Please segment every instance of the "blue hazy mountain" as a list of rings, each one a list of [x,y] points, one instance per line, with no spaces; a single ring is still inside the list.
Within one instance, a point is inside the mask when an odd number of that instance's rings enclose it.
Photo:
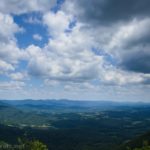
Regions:
[[[150,105],[150,104],[144,103],[127,103],[108,101],[82,101],[68,100],[62,99],[64,100],[31,100],[27,99],[29,100],[1,100],[0,103],[7,105],[11,105],[17,108],[20,108],[24,110],[36,110],[45,111],[43,110],[52,111],[72,111],[70,112],[87,111],[104,110],[116,109],[130,107],[146,106]]]

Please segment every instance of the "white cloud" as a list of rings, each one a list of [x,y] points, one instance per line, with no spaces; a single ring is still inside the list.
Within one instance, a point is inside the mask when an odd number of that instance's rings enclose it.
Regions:
[[[63,33],[66,29],[68,29],[69,24],[71,20],[71,16],[67,15],[64,12],[60,11],[56,12],[58,13],[49,12],[45,14],[44,13],[43,20],[44,24],[48,26],[49,33],[53,36],[58,36]]]
[[[16,69],[10,64],[9,64],[2,60],[0,60],[0,74],[3,74],[8,72],[9,71],[14,71]]]
[[[22,89],[25,85],[25,83],[23,82],[17,81],[3,82],[5,81],[1,82],[0,83],[0,90],[18,90]]]
[[[119,70],[115,68],[112,68],[104,70],[102,74],[101,75],[101,79],[104,84],[121,85],[127,85],[131,84],[135,85],[136,84],[143,83],[145,79],[144,75],[142,74],[127,72],[120,70]]]
[[[75,82],[80,82],[86,80],[91,80],[95,78],[98,74],[99,64],[102,63],[102,58],[100,58],[94,55],[93,54],[92,52],[84,51],[78,52],[78,54],[72,52],[72,57],[70,54],[70,59],[67,55],[69,55],[69,54],[63,55],[63,51],[62,53],[60,52],[59,54],[52,49],[47,49],[50,47],[47,47],[43,50],[42,50],[38,47],[32,46],[27,49],[27,50],[29,54],[29,66],[28,64],[29,72],[33,75],[34,75],[48,78],[52,80],[68,81]]]
[[[42,36],[38,34],[34,34],[33,37],[34,40],[41,41],[42,40]]]
[[[0,67],[1,73],[7,74],[7,72],[15,71],[15,69],[17,65],[18,64],[20,59],[23,59],[24,55],[25,54],[23,50],[20,50],[20,49],[16,43],[15,33],[22,31],[22,30],[14,21],[12,16],[8,15],[7,15],[0,13]]]
[[[14,41],[10,41],[9,43],[0,43],[1,47],[0,52],[0,59],[1,59],[7,62],[14,64],[18,63],[18,60],[24,57],[24,51],[19,49],[17,45]]]
[[[9,42],[9,40],[15,40],[14,34],[17,32],[21,31],[21,27],[20,29],[19,26],[15,23],[14,22],[12,16],[8,15],[6,15],[0,12],[0,41],[7,42]]]
[[[27,74],[25,73],[20,72],[17,72],[9,74],[9,76],[12,80],[19,81],[26,80],[27,78]]]
[[[21,55],[21,52],[16,43],[15,34],[16,33],[21,31],[22,30],[14,21],[12,17],[13,16],[7,15],[0,13],[0,47],[1,45],[0,52],[0,59],[2,59],[6,61],[15,63],[17,61],[18,57],[22,56]]]

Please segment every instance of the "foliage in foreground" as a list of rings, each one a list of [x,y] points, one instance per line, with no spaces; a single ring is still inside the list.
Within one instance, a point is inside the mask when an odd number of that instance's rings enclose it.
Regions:
[[[31,141],[23,141],[19,140],[19,144],[17,145],[11,145],[2,141],[0,143],[0,150],[48,150],[47,146],[41,142],[37,140]]]
[[[139,148],[133,148],[135,149],[127,148],[127,150],[150,150],[150,146],[147,141],[144,141],[143,143],[143,147]]]

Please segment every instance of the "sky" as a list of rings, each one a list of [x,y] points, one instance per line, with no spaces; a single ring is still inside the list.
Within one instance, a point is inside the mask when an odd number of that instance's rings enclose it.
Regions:
[[[62,99],[85,100],[101,100],[124,101],[133,101],[150,102],[150,0],[127,0],[123,1],[117,0],[0,0],[0,99]]]

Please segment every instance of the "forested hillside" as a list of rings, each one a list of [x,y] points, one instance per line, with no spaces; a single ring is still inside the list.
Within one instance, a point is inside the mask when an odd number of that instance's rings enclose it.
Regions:
[[[0,140],[11,145],[18,145],[18,138],[30,142],[39,141],[48,147],[49,150],[119,150],[126,150],[127,147],[131,147],[131,149],[143,146],[143,141],[149,141],[149,133],[145,134],[146,132],[150,131],[150,109],[149,105],[129,104],[112,104],[106,107],[105,103],[98,103],[94,106],[95,105],[90,106],[90,101],[88,104],[83,102],[72,102],[64,101],[59,103],[59,101],[47,101],[45,104],[40,101],[36,103],[33,101],[14,102],[12,101],[6,103],[2,101],[0,108],[0,116],[1,120],[0,131]]]

